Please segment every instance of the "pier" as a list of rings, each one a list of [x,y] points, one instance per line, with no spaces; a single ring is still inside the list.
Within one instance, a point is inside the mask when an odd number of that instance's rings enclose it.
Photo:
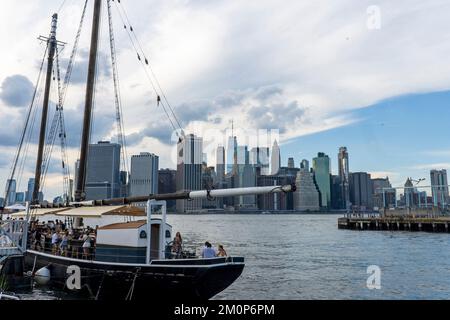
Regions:
[[[348,214],[344,217],[338,219],[338,228],[341,229],[366,231],[364,230],[379,231],[400,231],[421,232],[450,233],[450,216],[441,214],[430,213],[425,210],[418,211],[402,210],[395,210],[395,212],[390,212],[386,214]]]

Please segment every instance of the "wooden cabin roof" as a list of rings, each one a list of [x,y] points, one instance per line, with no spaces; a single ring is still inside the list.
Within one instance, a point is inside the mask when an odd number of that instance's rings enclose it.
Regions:
[[[105,226],[99,228],[98,230],[109,230],[128,229],[137,229],[145,225],[147,222],[146,220],[142,220],[140,221],[136,221],[124,223],[118,223]]]

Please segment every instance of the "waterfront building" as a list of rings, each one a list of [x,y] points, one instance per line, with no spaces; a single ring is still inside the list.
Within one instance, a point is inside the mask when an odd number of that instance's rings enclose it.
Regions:
[[[331,183],[330,179],[331,169],[330,158],[326,154],[322,153],[318,153],[317,157],[313,159],[313,165],[314,175],[315,181],[320,193],[321,207],[328,209],[332,208],[331,207]]]
[[[400,201],[401,205],[406,207],[409,208],[413,208],[420,207],[421,205],[420,193],[414,185],[411,178],[408,178],[404,186],[404,193],[401,197]]]
[[[354,209],[358,210],[365,211],[366,209],[371,210],[373,209],[373,184],[371,179],[371,175],[365,172],[356,172],[349,175],[349,180],[350,201],[352,204]]]
[[[86,181],[85,187],[86,193],[86,200],[100,200],[119,197],[121,189],[120,174],[120,166],[121,146],[119,144],[102,141],[97,144],[93,144],[89,145]]]
[[[449,204],[449,192],[447,174],[447,170],[431,170],[430,172],[432,191],[433,206],[438,207],[444,207]]]
[[[292,157],[288,159],[288,168],[295,168],[295,162],[294,157],[293,159]]]
[[[218,146],[216,153],[217,158],[216,159],[216,170],[217,178],[219,182],[223,182],[225,178],[225,148],[222,146]]]
[[[349,170],[349,156],[348,151],[346,147],[342,147],[339,149],[338,160],[339,176],[341,180],[342,198],[342,207],[349,210],[350,205],[350,201],[349,178],[350,173]]]
[[[299,172],[298,171],[296,182],[297,190],[294,194],[294,210],[299,211],[320,211],[320,195],[315,183],[314,182],[313,176],[309,170],[308,162],[305,160],[302,162],[302,166]]]
[[[179,142],[177,146],[177,164],[177,191],[185,191],[202,190],[202,173],[203,139],[192,134],[183,137]],[[177,200],[176,209],[177,207],[177,212],[181,213],[194,212],[202,209],[202,199],[190,200]]]
[[[271,175],[275,175],[278,174],[279,171],[281,166],[281,152],[277,141],[275,140],[272,148],[271,159]]]
[[[176,191],[176,182],[177,170],[163,169],[158,171],[158,188],[159,194],[168,194],[175,193]],[[172,212],[176,210],[176,201],[174,200],[169,200],[171,201],[167,201],[167,205],[168,211]]]
[[[139,155],[133,155],[131,159],[130,187],[130,195],[134,197],[137,196],[144,196],[152,194],[158,194],[158,180],[159,162],[159,158],[157,155],[150,153],[144,152]]]
[[[339,175],[332,175],[331,178],[331,208],[334,210],[339,210],[344,209],[343,205],[342,188],[342,184],[341,179]]]
[[[293,210],[293,193],[281,193],[277,194],[273,194],[257,195],[257,206],[258,210],[265,211]],[[257,184],[259,187],[284,185],[291,184],[293,180],[295,183],[295,178],[290,178],[286,176],[280,175],[271,176],[267,175],[258,175],[257,178]]]

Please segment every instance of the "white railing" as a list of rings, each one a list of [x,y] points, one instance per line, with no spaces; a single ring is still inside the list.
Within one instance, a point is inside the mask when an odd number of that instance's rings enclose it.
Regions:
[[[23,252],[26,251],[27,242],[28,224],[26,221],[21,220],[17,221],[7,221],[0,224],[0,248],[16,248]]]

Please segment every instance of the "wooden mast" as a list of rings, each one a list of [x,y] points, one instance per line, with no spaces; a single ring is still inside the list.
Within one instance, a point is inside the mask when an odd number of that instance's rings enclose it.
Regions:
[[[75,201],[81,201],[85,200],[85,191],[86,173],[90,135],[94,93],[95,80],[96,74],[97,58],[100,22],[102,0],[95,0],[94,7],[93,21],[91,39],[91,46],[90,50],[88,74],[87,80],[86,97],[84,116],[83,129],[81,144],[80,163],[78,171],[77,184],[75,194]]]
[[[42,168],[43,154],[45,146],[46,131],[48,112],[49,102],[49,98],[51,86],[54,58],[56,51],[57,44],[56,37],[57,22],[58,16],[57,14],[54,14],[52,18],[52,23],[50,37],[48,40],[49,49],[48,57],[48,61],[46,79],[43,105],[40,130],[39,143],[36,166],[35,175],[35,182],[33,191],[32,202],[36,204],[39,202],[39,195],[41,184]]]

